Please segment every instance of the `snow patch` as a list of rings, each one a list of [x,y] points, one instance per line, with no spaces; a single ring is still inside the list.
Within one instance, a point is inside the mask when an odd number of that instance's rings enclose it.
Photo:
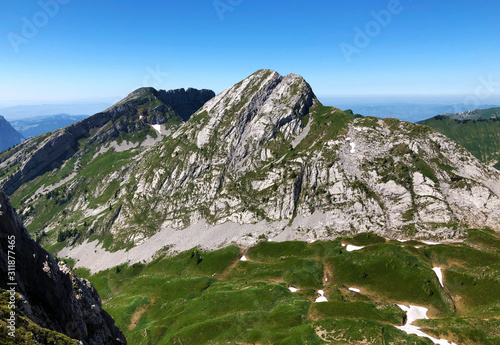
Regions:
[[[293,293],[298,291],[298,289],[294,287],[289,287],[289,290]]]
[[[426,316],[428,309],[424,307],[414,306],[410,305],[410,306],[401,305],[397,304],[401,309],[407,313],[407,321],[405,325],[395,327],[401,330],[408,334],[411,334],[430,339],[434,344],[445,345],[458,345],[443,339],[437,339],[430,336],[421,331],[419,327],[411,325],[414,321],[422,319],[430,319]]]
[[[322,290],[318,290],[319,295],[320,293],[320,297],[319,297],[314,301],[318,303],[324,302],[328,302],[327,298],[325,297],[324,296],[324,291]]]
[[[157,130],[158,134],[161,134],[161,125],[157,124],[151,126],[155,129],[156,132]]]
[[[429,245],[438,245],[441,243],[436,242],[424,241],[420,241],[423,243]]]
[[[350,153],[355,153],[355,148],[356,144],[354,143],[350,143],[351,148]]]
[[[240,259],[240,261],[248,261],[248,258],[247,260],[246,256],[243,255]]]
[[[347,245],[346,250],[349,252],[360,250],[364,248],[363,246],[358,246],[350,245],[351,244]]]
[[[438,279],[442,287],[444,287],[443,281],[443,277],[441,268],[439,267],[434,267],[433,270],[435,272]]]
[[[349,290],[353,292],[360,293],[360,290],[356,288],[349,288]]]

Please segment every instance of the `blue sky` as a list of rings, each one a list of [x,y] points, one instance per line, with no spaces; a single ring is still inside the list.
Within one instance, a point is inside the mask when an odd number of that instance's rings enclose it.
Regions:
[[[432,1],[428,0],[338,1],[185,0],[181,1],[159,0],[40,0],[0,0],[0,106],[58,102],[90,102],[115,100],[142,86],[147,85],[165,89],[185,87],[208,88],[220,92],[259,69],[270,68],[282,74],[295,73],[304,76],[319,97],[349,98],[380,97],[396,100],[409,97],[462,99],[468,97],[480,98],[480,103],[491,103],[500,99],[500,57],[498,6],[497,1]],[[376,21],[373,13],[378,13],[383,20]]]

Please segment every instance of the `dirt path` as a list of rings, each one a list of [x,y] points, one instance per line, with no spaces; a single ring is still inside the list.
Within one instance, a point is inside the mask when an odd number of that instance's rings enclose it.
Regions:
[[[133,314],[131,318],[130,323],[128,326],[128,330],[134,330],[139,322],[143,314],[154,304],[155,300],[154,298],[150,303],[151,304],[141,306],[138,308],[136,310]]]

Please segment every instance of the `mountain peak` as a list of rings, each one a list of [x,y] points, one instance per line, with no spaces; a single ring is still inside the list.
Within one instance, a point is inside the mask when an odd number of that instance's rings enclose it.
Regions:
[[[258,141],[267,140],[273,137],[278,130],[288,136],[298,131],[302,124],[300,118],[307,113],[316,100],[315,96],[309,84],[300,76],[291,74],[284,77],[275,71],[269,70],[259,70],[240,82],[224,91],[208,102],[194,116],[203,117],[202,121],[204,128],[197,133],[196,144],[200,148],[211,142],[215,144],[214,138],[220,135],[224,135],[224,140],[233,142],[230,146],[234,147],[238,143],[243,143],[246,138]]]
[[[158,91],[155,88],[151,87],[143,87],[136,89],[136,90],[129,94],[129,96],[140,96],[148,94],[151,94],[156,95]]]

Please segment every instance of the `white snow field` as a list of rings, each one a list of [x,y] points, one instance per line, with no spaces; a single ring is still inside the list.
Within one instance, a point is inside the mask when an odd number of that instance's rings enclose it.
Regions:
[[[445,339],[437,339],[430,336],[421,331],[420,327],[411,325],[414,321],[422,319],[428,319],[427,314],[428,309],[424,307],[400,305],[398,305],[401,309],[407,313],[407,321],[405,325],[395,327],[401,330],[408,334],[411,334],[430,339],[434,344],[443,345],[457,345],[456,343],[450,342]]]
[[[350,252],[360,250],[364,248],[363,246],[357,246],[351,245],[347,245],[346,250]]]
[[[318,290],[318,292],[320,295],[320,297],[319,297],[314,301],[318,303],[323,302],[328,302],[327,298],[325,297],[324,296],[324,291],[322,290]]]
[[[161,134],[161,125],[157,124],[156,125],[152,125],[152,126],[155,130],[156,132],[157,130],[158,134]]]
[[[438,279],[442,287],[444,287],[442,271],[440,267],[434,267],[433,270],[435,272]]]

